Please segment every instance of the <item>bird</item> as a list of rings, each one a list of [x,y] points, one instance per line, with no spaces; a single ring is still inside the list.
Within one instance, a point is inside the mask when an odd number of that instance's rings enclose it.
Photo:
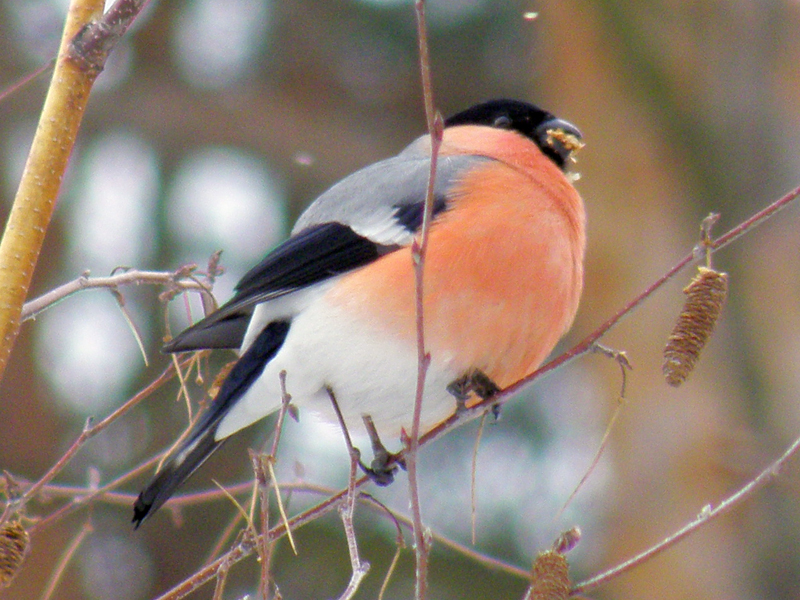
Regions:
[[[288,238],[241,278],[230,301],[165,344],[165,353],[224,348],[239,350],[239,357],[203,413],[135,501],[133,522],[138,529],[228,437],[279,409],[285,391],[302,414],[307,410],[358,435],[371,422],[371,438],[398,440],[411,426],[418,374],[415,280],[413,243],[422,226],[432,157],[431,136],[425,133],[395,156],[357,170],[322,193],[299,217]],[[586,240],[585,209],[569,168],[575,153],[584,143],[577,127],[526,101],[494,98],[445,118],[434,181],[432,211],[424,269],[422,307],[425,348],[430,357],[422,401],[420,431],[424,432],[454,414],[471,394],[488,397],[536,370],[571,326],[581,298]]]

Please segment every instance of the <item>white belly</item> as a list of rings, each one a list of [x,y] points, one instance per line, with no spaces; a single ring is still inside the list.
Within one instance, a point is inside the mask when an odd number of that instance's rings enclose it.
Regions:
[[[319,289],[319,296],[294,317],[284,344],[260,377],[222,420],[216,434],[216,439],[222,439],[278,409],[281,401],[280,373],[285,370],[287,391],[300,412],[301,422],[304,411],[314,411],[324,420],[333,424],[337,422],[326,387],[333,390],[351,435],[357,436],[364,433],[362,415],[371,415],[383,442],[393,446],[403,428],[410,432],[417,381],[418,362],[416,345],[405,340],[398,340],[324,300],[324,289]],[[455,411],[455,399],[446,390],[446,386],[463,374],[448,366],[446,358],[433,356],[426,378],[421,424],[422,433]],[[268,308],[259,306],[253,317],[252,326],[262,328],[265,320],[274,318]]]

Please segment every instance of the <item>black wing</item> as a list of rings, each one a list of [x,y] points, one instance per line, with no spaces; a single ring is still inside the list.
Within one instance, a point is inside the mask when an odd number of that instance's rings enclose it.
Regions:
[[[349,226],[336,222],[331,222],[310,226],[281,244],[245,275],[237,285],[234,297],[217,311],[197,323],[177,336],[163,347],[164,352],[178,352],[211,348],[239,348],[256,304],[278,297],[372,262],[395,248],[377,245],[367,238],[357,234]]]

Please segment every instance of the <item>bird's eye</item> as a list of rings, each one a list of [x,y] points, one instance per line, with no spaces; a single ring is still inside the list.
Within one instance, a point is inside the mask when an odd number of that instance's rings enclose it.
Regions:
[[[498,117],[494,120],[493,127],[498,128],[507,129],[511,127],[511,120],[507,115],[503,115]]]

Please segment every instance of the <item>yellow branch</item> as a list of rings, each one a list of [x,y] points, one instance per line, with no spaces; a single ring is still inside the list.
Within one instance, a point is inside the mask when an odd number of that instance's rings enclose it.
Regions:
[[[59,55],[37,129],[17,193],[0,246],[0,379],[4,371],[19,330],[21,312],[54,208],[64,172],[74,144],[90,91],[99,70],[90,68],[69,56],[70,42],[86,24],[102,15],[104,0],[72,0],[67,17],[59,51]]]

